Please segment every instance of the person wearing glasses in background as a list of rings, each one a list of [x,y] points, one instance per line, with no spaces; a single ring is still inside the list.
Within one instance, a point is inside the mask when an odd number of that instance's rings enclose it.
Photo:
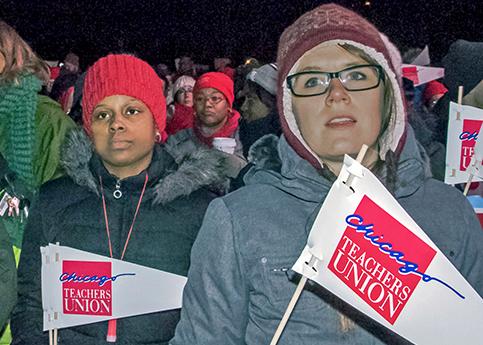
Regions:
[[[193,87],[193,101],[195,114],[193,127],[179,131],[174,135],[170,136],[165,144],[177,162],[181,162],[192,152],[199,147],[213,148],[225,153],[230,168],[225,172],[231,178],[235,178],[240,170],[246,165],[241,142],[239,138],[238,130],[240,115],[232,106],[234,100],[233,81],[226,74],[219,72],[209,72],[200,76]],[[229,180],[221,190],[218,186],[215,190],[223,194],[229,187]]]
[[[472,208],[459,191],[431,178],[425,153],[414,137],[413,131],[407,123],[402,91],[395,58],[397,50],[372,24],[354,12],[334,4],[326,4],[306,13],[283,32],[280,39],[277,62],[279,69],[277,100],[283,133],[279,141],[278,152],[282,166],[280,174],[257,165],[245,175],[246,186],[210,203],[197,239],[192,249],[188,281],[184,291],[181,319],[170,345],[198,344],[209,345],[219,344],[242,345],[269,344],[296,288],[297,280],[291,268],[304,248],[315,217],[342,167],[344,154],[356,156],[364,143],[370,147],[363,164],[373,171],[406,210],[480,294],[483,290],[483,234]],[[302,293],[279,341],[278,345],[299,344],[409,344],[404,340],[318,286],[312,286]]]
[[[195,84],[195,79],[189,76],[180,76],[173,85],[173,91],[174,99],[173,103],[168,106],[167,112],[168,120],[166,129],[167,135],[172,135],[183,129],[192,128],[194,123],[193,93],[193,88]]]

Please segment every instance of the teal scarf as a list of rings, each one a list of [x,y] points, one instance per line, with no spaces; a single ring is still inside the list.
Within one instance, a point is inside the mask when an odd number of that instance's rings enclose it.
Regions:
[[[31,74],[20,78],[18,83],[2,85],[0,85],[0,131],[6,138],[5,147],[0,147],[10,169],[20,178],[26,183],[29,188],[34,188],[35,184],[35,180],[33,170],[33,156],[35,141],[35,116],[37,105],[38,92],[41,90],[41,83],[39,79]]]

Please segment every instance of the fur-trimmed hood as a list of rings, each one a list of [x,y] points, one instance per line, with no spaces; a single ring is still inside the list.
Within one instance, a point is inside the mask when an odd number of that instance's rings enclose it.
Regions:
[[[328,180],[324,177],[308,162],[299,156],[288,143],[284,135],[279,139],[273,135],[266,135],[253,144],[249,151],[249,162],[254,165],[244,176],[244,184],[269,184],[305,200],[319,200],[321,193],[326,193],[331,187],[333,181]],[[397,198],[413,194],[423,183],[427,179],[431,177],[429,159],[423,146],[417,141],[412,128],[408,126],[406,143],[399,157],[397,172],[397,180],[394,193]],[[388,169],[384,168],[377,176],[384,182]]]
[[[229,180],[230,164],[225,153],[200,147],[183,157],[178,157],[172,165],[154,186],[154,204],[166,204],[181,196],[187,196],[205,186],[218,191],[225,189]],[[75,129],[68,134],[62,149],[61,164],[67,174],[77,185],[82,186],[99,195],[101,190],[92,170],[90,163],[95,153],[91,141],[82,129]],[[169,150],[169,146],[163,146],[155,149],[165,151],[170,157],[174,155]]]

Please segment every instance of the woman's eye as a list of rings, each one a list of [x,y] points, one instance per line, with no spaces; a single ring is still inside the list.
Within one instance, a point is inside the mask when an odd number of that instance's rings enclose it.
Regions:
[[[353,71],[349,73],[348,72],[347,79],[352,80],[356,80],[354,81],[361,80],[365,80],[367,79],[367,75],[365,73],[358,71]]]
[[[100,112],[95,114],[95,119],[100,120],[105,120],[109,118],[109,114],[106,112]]]
[[[315,77],[311,77],[305,81],[304,86],[306,88],[311,88],[319,86],[317,85],[322,85],[322,81],[319,78]]]
[[[141,112],[137,109],[133,108],[128,108],[126,112],[127,115],[135,115]]]

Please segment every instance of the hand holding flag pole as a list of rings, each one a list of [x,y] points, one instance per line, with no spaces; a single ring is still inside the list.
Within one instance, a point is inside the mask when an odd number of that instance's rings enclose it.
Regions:
[[[299,298],[307,281],[307,277],[303,275],[302,276],[290,301],[273,337],[269,345],[275,345],[277,344],[282,333]],[[358,154],[356,160],[359,164],[362,162],[365,156],[368,149],[367,145],[363,144],[361,149]],[[317,259],[315,256],[312,256],[308,262],[305,262],[307,266],[313,269]],[[345,182],[346,186],[350,188],[353,180],[354,180],[354,175],[350,174]]]

